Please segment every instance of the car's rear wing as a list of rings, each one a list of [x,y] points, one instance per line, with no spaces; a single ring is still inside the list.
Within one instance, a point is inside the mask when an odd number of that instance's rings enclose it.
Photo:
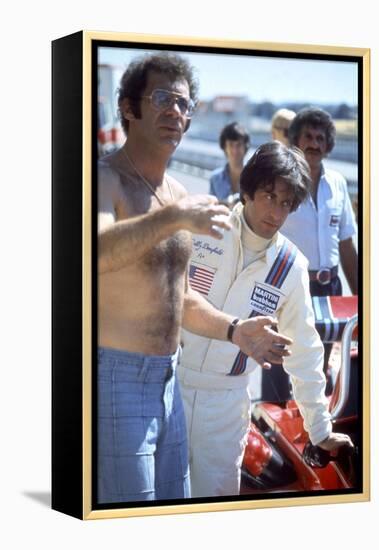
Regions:
[[[358,306],[358,301],[357,296],[326,296],[324,297],[313,297],[312,299],[315,318],[315,325],[323,342],[335,342],[341,340],[343,331],[347,323],[353,316],[357,314]]]

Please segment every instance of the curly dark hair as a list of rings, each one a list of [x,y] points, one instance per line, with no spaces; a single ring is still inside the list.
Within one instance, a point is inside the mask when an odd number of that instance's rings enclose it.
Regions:
[[[249,135],[244,127],[237,122],[233,122],[226,125],[222,130],[220,134],[219,141],[220,149],[225,150],[226,141],[228,140],[233,141],[237,141],[242,140],[245,145],[246,152],[250,145],[250,139]]]
[[[334,123],[330,114],[322,109],[313,107],[305,108],[299,111],[289,127],[288,135],[290,144],[297,146],[303,127],[319,128],[325,131],[327,146],[327,153],[330,153],[335,146],[336,130]]]
[[[296,147],[288,147],[277,141],[272,141],[262,145],[256,149],[254,154],[245,166],[241,174],[240,181],[240,186],[241,202],[245,205],[244,194],[248,195],[250,199],[254,199],[255,192],[259,189],[273,190],[275,186],[275,182],[278,177],[282,178],[287,184],[289,189],[294,192],[294,200],[291,208],[291,212],[295,211],[298,207],[308,196],[311,185],[311,179],[308,165],[301,150]]]
[[[173,80],[179,79],[183,79],[188,82],[189,90],[191,99],[196,103],[198,102],[198,82],[194,75],[194,70],[187,60],[179,55],[171,52],[160,52],[152,54],[145,54],[135,59],[131,62],[122,76],[118,90],[118,114],[125,133],[127,133],[129,125],[129,121],[124,118],[121,111],[122,102],[125,98],[129,99],[132,112],[136,118],[141,118],[140,103],[140,99],[146,87],[149,73],[153,71],[159,73],[163,73]]]

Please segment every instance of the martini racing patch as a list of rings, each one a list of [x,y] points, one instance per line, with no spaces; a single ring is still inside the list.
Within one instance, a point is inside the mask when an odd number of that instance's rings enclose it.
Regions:
[[[253,310],[264,315],[268,314],[272,314],[276,311],[280,297],[280,294],[274,292],[270,287],[270,291],[264,286],[260,284],[256,283],[250,300]]]
[[[280,296],[280,291],[276,292],[276,290],[281,288],[295,260],[297,253],[297,248],[289,240],[285,239],[270,270],[265,279],[265,286],[256,283],[251,297],[251,303],[253,308],[248,318],[254,317],[260,313],[267,314],[271,314],[277,309]],[[239,375],[245,372],[248,358],[246,354],[240,350],[236,357],[229,375],[234,376]]]

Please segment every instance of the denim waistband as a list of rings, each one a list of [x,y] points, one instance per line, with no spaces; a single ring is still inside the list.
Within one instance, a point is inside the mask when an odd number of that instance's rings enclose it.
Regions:
[[[138,367],[140,366],[163,367],[173,367],[179,362],[181,355],[181,347],[179,346],[174,354],[170,355],[146,355],[142,353],[133,352],[105,347],[98,347],[98,360],[106,360],[117,361],[118,368],[124,365],[126,367],[134,366]]]

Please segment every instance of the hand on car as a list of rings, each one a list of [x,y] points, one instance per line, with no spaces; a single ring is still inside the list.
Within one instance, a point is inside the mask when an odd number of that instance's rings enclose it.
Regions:
[[[340,448],[345,446],[353,448],[353,444],[349,436],[345,434],[341,433],[332,433],[328,437],[318,444],[323,450],[331,452],[332,455],[336,456]]]

